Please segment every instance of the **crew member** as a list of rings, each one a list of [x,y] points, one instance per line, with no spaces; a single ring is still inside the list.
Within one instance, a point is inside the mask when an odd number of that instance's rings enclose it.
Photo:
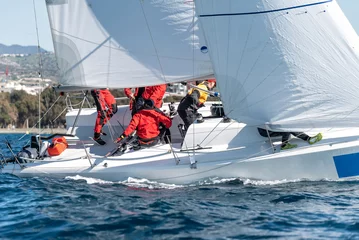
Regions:
[[[138,88],[135,89],[135,93],[132,93],[131,88],[125,88],[124,90],[125,94],[130,100],[130,108],[132,111],[132,117],[137,111],[136,106],[141,106],[143,105],[145,100],[152,100],[154,104],[154,107],[159,108],[163,107],[162,106],[162,100],[164,95],[166,91],[167,86],[166,84],[162,84],[162,85],[151,86]]]
[[[91,94],[94,98],[98,114],[96,119],[94,131],[94,139],[97,143],[101,145],[105,145],[107,143],[101,138],[101,134],[106,135],[106,134],[102,132],[102,128],[117,111],[117,105],[116,101],[114,97],[108,89],[93,89],[92,91],[91,89]]]
[[[323,134],[319,133],[313,137],[308,136],[308,135],[303,132],[277,132],[269,131],[269,129],[267,134],[267,130],[262,128],[258,128],[258,131],[260,135],[264,137],[268,137],[268,133],[269,133],[269,137],[276,137],[281,136],[282,138],[281,150],[285,150],[294,148],[298,147],[296,146],[298,145],[289,143],[290,136],[291,134],[296,137],[308,142],[311,145],[318,142],[322,139],[322,135]]]
[[[198,111],[199,108],[203,107],[206,101],[209,94],[207,91],[211,91],[215,86],[216,84],[216,80],[214,79],[209,79],[199,83],[196,88],[191,88],[188,92],[186,96],[182,99],[178,107],[177,111],[179,115],[183,121],[185,125],[185,131],[188,131],[187,130],[192,123],[197,119],[199,115],[197,111]],[[206,91],[199,90],[202,89]]]
[[[166,130],[164,129],[160,132],[159,128],[160,124],[164,125],[166,129],[170,128],[172,124],[171,119],[163,114],[162,114],[155,110],[153,100],[145,100],[143,106],[137,106],[139,110],[132,118],[129,125],[120,137],[115,141],[119,142],[123,139],[128,136],[136,130],[137,130],[138,141],[141,147],[150,147],[155,145],[159,142],[161,134]]]

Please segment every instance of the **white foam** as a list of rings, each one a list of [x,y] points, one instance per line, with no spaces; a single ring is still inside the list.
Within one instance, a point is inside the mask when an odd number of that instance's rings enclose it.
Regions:
[[[209,185],[220,184],[236,180],[238,178],[225,178],[213,177],[215,178],[211,178],[200,181],[196,183],[191,184],[188,186],[198,186]]]
[[[85,177],[78,175],[74,176],[68,176],[64,179],[81,180],[85,180],[89,184],[110,184],[119,183],[128,186],[137,188],[160,189],[171,189],[209,185],[223,184],[229,182],[237,180],[241,181],[245,185],[253,185],[257,186],[274,185],[293,183],[304,181],[308,182],[319,182],[317,181],[332,182],[359,181],[359,177],[343,179],[335,179],[337,180],[329,179],[324,179],[313,181],[315,180],[301,179],[288,180],[286,179],[269,181],[263,180],[256,180],[245,178],[219,178],[217,177],[211,178],[194,183],[187,185],[181,185],[161,183],[155,181],[151,181],[147,179],[141,179],[130,177],[126,180],[117,182],[107,181],[100,179]]]
[[[300,179],[288,180],[285,179],[281,180],[268,181],[262,180],[242,179],[240,179],[243,183],[243,185],[254,185],[258,186],[269,185],[278,185],[282,184],[293,183],[298,182],[305,181],[304,179]]]
[[[184,185],[168,184],[163,183],[159,183],[155,181],[151,181],[147,179],[139,179],[130,177],[125,181],[119,182],[127,186],[142,188],[157,189],[172,189],[185,187]]]
[[[126,180],[117,182],[107,181],[100,179],[85,177],[78,175],[74,176],[69,176],[65,177],[65,179],[78,180],[84,180],[89,184],[110,184],[119,183],[124,185],[138,188],[159,189],[172,189],[184,187],[183,185],[170,184],[160,183],[146,179],[139,179],[130,177]]]
[[[89,184],[113,184],[114,182],[102,180],[100,179],[84,177],[79,175],[75,175],[77,176],[69,176],[65,177],[65,179],[80,180],[84,180]]]

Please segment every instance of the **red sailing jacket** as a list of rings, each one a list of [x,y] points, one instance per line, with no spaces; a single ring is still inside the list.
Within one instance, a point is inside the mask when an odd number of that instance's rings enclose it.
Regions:
[[[91,93],[95,100],[96,105],[98,113],[97,116],[95,124],[94,132],[96,133],[100,133],[103,125],[105,125],[110,118],[117,112],[117,105],[116,101],[114,97],[109,90],[105,89],[99,90],[94,89]]]
[[[145,87],[145,89],[143,93],[142,94],[142,98],[146,100],[149,99],[150,99],[154,102],[154,106],[158,108],[162,107],[162,99],[166,91],[167,85],[165,84],[161,84],[163,85],[160,85]],[[129,98],[132,93],[131,90],[131,88],[125,88],[124,91],[125,95]],[[139,88],[136,88],[135,90],[134,97],[136,98],[138,96]],[[130,109],[132,109],[133,103],[132,99],[130,102]]]
[[[171,119],[164,115],[158,112],[153,109],[144,109],[138,112],[133,116],[129,125],[126,129],[124,133],[125,137],[131,134],[134,130],[137,130],[137,134],[140,139],[144,139],[145,140],[154,138],[158,136],[160,132],[159,129],[159,124],[162,123],[164,124],[166,128],[170,128],[172,124],[172,123]]]
[[[161,108],[162,106],[162,99],[166,91],[167,85],[165,84],[161,84],[163,85],[158,85],[154,86],[146,87],[145,91],[142,95],[142,96],[145,100],[149,99],[153,101],[156,108]]]
[[[109,119],[117,112],[117,107],[116,100],[108,89],[93,89],[91,92],[92,97],[94,98],[97,110],[97,115],[95,125],[95,130],[94,128],[95,133],[100,133],[102,129],[102,126],[106,124]]]
[[[103,90],[96,90],[98,91],[98,95],[99,101],[103,110],[109,110],[113,111],[114,104],[116,104],[116,101],[114,97],[109,90],[105,89]]]
[[[125,88],[124,91],[125,95],[129,98],[130,98],[130,96],[132,93],[131,89],[133,88]],[[136,100],[138,98],[139,88],[135,88],[135,91],[134,96]],[[130,99],[130,103],[129,104],[130,110],[132,110],[134,104],[133,99]]]

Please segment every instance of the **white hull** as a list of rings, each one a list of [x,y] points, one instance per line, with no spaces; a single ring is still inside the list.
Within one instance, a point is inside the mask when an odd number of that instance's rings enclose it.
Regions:
[[[103,156],[115,147],[108,135],[106,140],[108,144],[104,146],[98,146],[88,139],[69,139],[69,148],[59,156],[22,164],[25,168],[21,168],[18,164],[8,164],[1,169],[1,173],[8,173],[23,177],[44,176],[61,178],[78,175],[112,181],[124,181],[130,177],[141,178],[164,183],[186,184],[213,177],[220,177],[224,178],[237,177],[265,180],[281,180],[308,179],[312,180],[345,178],[359,175],[359,128],[347,130],[339,129],[323,130],[324,137],[322,141],[312,146],[299,139],[291,139],[292,143],[298,144],[298,148],[274,153],[268,139],[260,136],[255,128],[247,127],[243,124],[235,122],[227,123],[219,123],[220,118],[208,119],[203,124],[194,124],[189,130],[186,137],[186,145],[189,149],[200,143],[202,147],[210,147],[205,149],[196,150],[194,157],[197,162],[197,169],[191,168],[190,157],[194,155],[193,151],[180,151],[180,144],[173,144],[172,150],[170,145],[160,145],[147,149],[125,153],[121,156],[105,157]],[[174,153],[181,160],[177,166]],[[193,144],[193,129],[195,133],[195,144]],[[210,131],[218,124],[216,131]],[[84,144],[88,153],[89,159],[84,148]]]

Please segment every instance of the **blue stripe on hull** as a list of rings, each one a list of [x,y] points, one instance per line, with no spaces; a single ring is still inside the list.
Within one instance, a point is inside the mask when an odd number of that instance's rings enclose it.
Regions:
[[[358,176],[359,174],[359,153],[354,153],[352,154],[343,155],[339,156],[335,156],[333,157],[337,172],[339,178],[349,177]]]

